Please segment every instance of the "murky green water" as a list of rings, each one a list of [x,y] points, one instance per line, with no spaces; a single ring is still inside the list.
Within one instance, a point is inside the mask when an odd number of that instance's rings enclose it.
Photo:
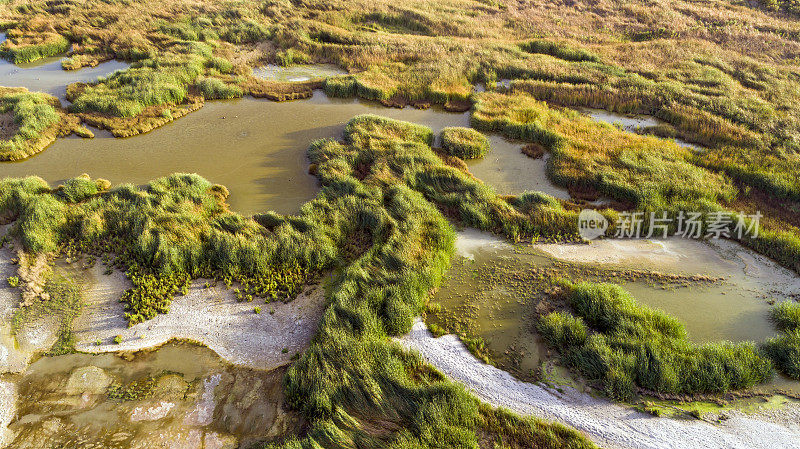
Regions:
[[[82,173],[108,179],[113,183],[128,182],[138,184],[176,172],[195,172],[214,182],[227,186],[231,193],[229,202],[234,210],[246,214],[275,210],[282,213],[295,213],[302,204],[315,196],[318,188],[316,178],[308,174],[307,146],[315,139],[340,136],[345,123],[354,116],[367,112],[429,126],[436,132],[447,126],[468,126],[468,113],[450,113],[435,109],[386,108],[374,103],[348,99],[332,99],[317,91],[312,98],[283,103],[251,98],[237,100],[208,102],[202,109],[146,134],[120,140],[98,130],[96,138],[88,140],[75,137],[60,139],[41,153],[27,160],[0,164],[0,176],[18,176],[37,175],[54,184]],[[489,157],[470,166],[505,194],[548,187],[549,193],[560,193],[545,180],[543,161],[530,159],[520,153],[517,146],[493,136],[497,157]],[[507,177],[499,170],[508,165],[505,155],[514,160],[515,177]]]
[[[527,190],[544,192],[560,199],[569,199],[567,190],[554,186],[546,176],[547,154],[544,158],[533,159],[521,152],[524,143],[507,139],[499,135],[488,135],[490,141],[491,149],[484,157],[466,161],[471,173],[484,182],[494,187],[499,194],[517,194]]]
[[[798,283],[789,277],[790,288],[782,276],[765,272],[773,267],[768,263],[747,259],[750,254],[739,247],[727,246],[718,249],[699,242],[682,243],[667,248],[681,252],[681,258],[659,260],[644,253],[606,263],[581,264],[557,260],[534,247],[515,248],[482,234],[468,231],[459,235],[459,253],[442,287],[435,294],[433,300],[459,319],[469,322],[475,334],[483,338],[497,360],[524,376],[537,368],[545,358],[546,351],[535,332],[535,320],[538,297],[525,283],[535,278],[531,273],[540,270],[541,276],[548,277],[565,271],[578,270],[580,279],[621,283],[640,303],[663,310],[679,319],[686,328],[691,341],[702,343],[725,340],[761,342],[777,333],[768,316],[772,300],[782,301]],[[722,282],[684,285],[684,281],[665,284],[644,278],[631,280],[622,275],[624,270],[652,270],[664,274],[699,275],[725,278]],[[778,377],[772,386],[800,391],[800,383]],[[626,248],[601,248],[597,251],[624,252]]]
[[[18,396],[16,416],[8,427],[15,435],[11,448],[120,448],[167,447],[192,449],[202,447],[236,447],[276,437],[299,426],[297,418],[282,411],[282,370],[265,372],[228,366],[211,350],[190,344],[170,343],[157,350],[124,357],[110,354],[97,355],[77,354],[43,358],[33,363],[24,374],[15,378]]]

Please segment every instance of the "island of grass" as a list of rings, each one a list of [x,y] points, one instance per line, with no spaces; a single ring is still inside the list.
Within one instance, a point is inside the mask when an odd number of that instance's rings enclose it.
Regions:
[[[29,92],[25,89],[0,88],[0,160],[19,160],[36,153],[54,141],[58,132],[58,124],[62,120],[57,110],[58,100],[45,94]]]
[[[473,159],[485,156],[489,150],[490,146],[488,138],[481,133],[471,128],[457,127],[446,127],[441,132],[441,145],[444,152],[449,155],[458,157],[462,159]]]

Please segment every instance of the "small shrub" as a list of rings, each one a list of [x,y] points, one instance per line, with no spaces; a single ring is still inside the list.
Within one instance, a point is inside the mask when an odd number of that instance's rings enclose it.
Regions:
[[[17,288],[20,284],[20,280],[18,276],[8,276],[7,281],[8,285],[13,288]]]
[[[206,99],[225,99],[238,98],[243,95],[243,91],[239,86],[227,84],[216,78],[201,78],[197,84],[197,87]]]
[[[800,329],[800,303],[788,301],[784,301],[773,308],[770,313],[772,319],[780,330],[789,330]]]
[[[120,335],[116,335],[113,339],[113,343],[115,344],[119,344],[123,341],[123,337]]]

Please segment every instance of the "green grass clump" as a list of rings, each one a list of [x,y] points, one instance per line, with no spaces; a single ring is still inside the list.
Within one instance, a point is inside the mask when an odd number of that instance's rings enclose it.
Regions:
[[[793,302],[786,301],[773,308],[770,314],[776,325],[781,332],[779,336],[769,339],[763,346],[764,351],[771,357],[780,371],[791,378],[800,380],[800,304]]]
[[[242,97],[243,91],[239,86],[227,84],[224,82],[216,78],[201,78],[197,83],[197,87],[205,99],[229,99]]]
[[[784,301],[773,308],[770,313],[771,318],[776,324],[779,330],[792,330],[790,329],[800,328],[800,303]]]
[[[630,400],[638,390],[675,394],[716,393],[747,388],[767,381],[772,376],[772,365],[752,343],[720,343],[696,345],[687,341],[685,329],[677,320],[660,311],[641,306],[622,288],[613,284],[578,283],[565,285],[565,296],[571,312],[554,312],[540,319],[538,327],[547,342],[561,352],[564,362],[591,380],[599,381],[608,395],[621,400]]]
[[[355,95],[356,91],[356,81],[354,77],[349,75],[347,76],[335,76],[326,78],[323,84],[323,88],[326,95],[333,97],[351,97]]]
[[[250,20],[234,21],[231,25],[220,27],[217,32],[222,40],[236,44],[253,43],[265,40],[271,37],[271,33],[267,28],[260,24]]]
[[[488,138],[481,133],[470,128],[456,127],[447,127],[442,130],[441,135],[441,144],[443,149],[447,154],[464,159],[472,159],[482,157],[489,151],[490,147]]]
[[[83,201],[109,188],[110,184],[107,180],[100,179],[92,180],[87,173],[78,177],[67,180],[60,188],[60,194],[67,202],[76,203]]]
[[[554,42],[543,40],[533,40],[520,45],[520,48],[524,51],[531,53],[544,54],[568,61],[583,61],[596,62],[600,60],[599,56],[587,50],[572,47]]]
[[[762,346],[763,350],[774,362],[779,371],[791,378],[796,380],[800,380],[800,327],[781,332],[779,336],[767,340]]]
[[[228,60],[224,58],[218,57],[211,57],[206,63],[206,68],[211,68],[222,74],[227,74],[233,71],[233,64]]]
[[[38,141],[45,139],[49,141],[55,138],[55,127],[61,119],[54,106],[55,99],[45,94],[10,89],[6,91],[0,90],[0,114],[11,114],[16,129],[10,130],[10,139],[0,139],[0,160],[18,160],[29,156],[40,150],[44,145]]]

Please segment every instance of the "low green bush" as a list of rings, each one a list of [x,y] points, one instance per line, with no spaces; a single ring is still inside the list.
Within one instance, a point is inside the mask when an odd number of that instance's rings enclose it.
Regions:
[[[471,128],[455,127],[446,127],[441,132],[441,142],[442,148],[447,154],[458,157],[462,159],[472,159],[482,157],[489,151],[490,147],[488,138],[481,133]]]
[[[33,142],[51,129],[55,125],[60,122],[60,117],[53,104],[54,99],[44,94],[28,92],[12,92],[6,93],[0,92],[0,114],[10,113],[17,128],[11,138],[7,140],[0,140],[0,160],[17,160],[30,156],[38,150],[30,147]]]
[[[69,50],[70,42],[63,36],[52,33],[45,33],[43,40],[32,43],[23,42],[19,45],[10,45],[5,43],[0,45],[0,56],[11,61],[16,64],[20,64],[32,62],[40,59],[61,54]]]
[[[205,99],[229,99],[242,97],[243,91],[239,86],[227,84],[216,78],[200,78],[197,83],[197,87]]]
[[[788,301],[785,301],[780,303],[771,310],[770,315],[772,319],[776,324],[779,330],[791,330],[800,328],[800,303]]]
[[[356,81],[354,77],[349,75],[347,76],[339,76],[329,77],[324,80],[323,89],[327,96],[347,98],[356,95]]]
[[[71,100],[70,110],[74,112],[99,112],[123,118],[133,117],[140,114],[147,106],[182,103],[188,94],[187,88],[204,70],[204,59],[197,56],[174,55],[169,57],[163,56],[157,59],[146,60],[138,63],[126,70],[116,72],[107,78],[99,80],[96,84],[89,85]]]
[[[779,335],[766,341],[762,346],[764,352],[770,356],[780,371],[791,378],[800,380],[800,303],[784,301],[772,309],[770,315],[780,331]]]
[[[762,346],[764,352],[775,362],[777,369],[787,376],[793,379],[800,380],[800,326],[795,328],[781,332],[778,336],[767,340]]]

